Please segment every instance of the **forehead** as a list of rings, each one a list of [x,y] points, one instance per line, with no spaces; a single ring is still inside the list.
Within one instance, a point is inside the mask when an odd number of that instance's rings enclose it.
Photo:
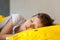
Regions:
[[[36,20],[40,21],[40,19],[36,16],[29,18],[32,20]]]

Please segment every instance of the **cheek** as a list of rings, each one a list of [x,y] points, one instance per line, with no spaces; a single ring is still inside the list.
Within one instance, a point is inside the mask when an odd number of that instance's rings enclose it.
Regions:
[[[20,30],[23,30],[21,31],[26,30],[25,25],[23,25],[20,27]]]
[[[43,24],[39,24],[39,27],[43,27]]]
[[[25,28],[30,26],[30,23],[26,23],[28,22],[24,23],[21,27],[21,30],[26,30],[28,28]]]
[[[41,27],[44,25],[41,23],[38,24],[40,28]]]
[[[38,28],[43,27],[43,24],[37,24],[39,23],[35,24],[35,28]]]

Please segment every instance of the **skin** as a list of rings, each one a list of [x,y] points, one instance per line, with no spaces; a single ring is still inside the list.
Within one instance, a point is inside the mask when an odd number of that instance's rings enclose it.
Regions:
[[[0,34],[3,34],[1,35],[6,34],[10,34],[13,27],[12,20],[8,20],[10,21],[5,25],[3,29],[2,29]]]
[[[27,30],[32,29],[39,28],[44,26],[41,20],[42,19],[40,19],[36,16],[34,17],[32,17],[27,20],[20,28],[21,32],[23,30]]]
[[[0,40],[6,40],[7,35],[8,36],[11,36],[13,34],[10,34],[13,27],[12,20],[9,20],[9,21],[4,27],[1,31],[0,34]]]
[[[19,30],[19,33],[20,31],[29,30],[31,29],[39,28],[44,26],[43,23],[41,22],[41,19],[38,18],[37,16],[32,17],[28,19],[19,29],[18,28],[16,29],[18,31]],[[2,39],[2,40],[6,38],[6,36],[11,36],[12,34],[9,33],[10,33],[13,27],[13,23],[12,23],[12,20],[9,20],[9,22],[4,27],[0,33],[0,39]],[[17,29],[18,29],[18,30]]]

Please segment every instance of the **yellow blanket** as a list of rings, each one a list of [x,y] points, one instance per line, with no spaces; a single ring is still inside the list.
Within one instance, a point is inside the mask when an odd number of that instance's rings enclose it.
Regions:
[[[6,37],[10,40],[60,40],[60,25],[51,25],[53,26],[48,26],[41,28],[34,29],[30,30],[28,30],[21,32],[9,37]]]
[[[2,15],[1,15],[0,16],[0,24],[6,17]]]

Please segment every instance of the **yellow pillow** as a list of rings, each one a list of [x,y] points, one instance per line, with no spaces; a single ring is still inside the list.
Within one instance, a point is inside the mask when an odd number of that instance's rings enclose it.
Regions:
[[[20,32],[12,36],[8,37],[6,37],[10,40],[60,40],[60,25],[51,25],[53,26],[48,26],[40,28],[30,30],[26,30],[22,32]]]
[[[0,24],[6,17],[2,15],[1,15],[0,16]]]

